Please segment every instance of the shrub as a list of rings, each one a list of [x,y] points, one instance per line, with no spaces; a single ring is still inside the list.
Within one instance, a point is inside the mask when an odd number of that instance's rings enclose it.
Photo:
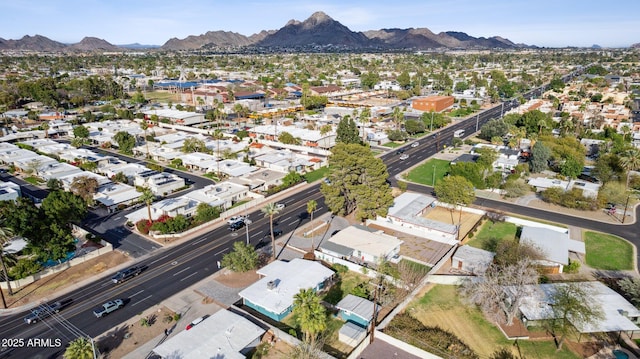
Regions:
[[[152,225],[152,222],[146,219],[142,219],[136,222],[136,227],[139,232],[145,234],[145,235],[148,234],[150,229]]]
[[[349,271],[348,266],[337,263],[332,265],[332,269],[333,269],[339,274],[343,274],[348,272]]]
[[[573,261],[569,260],[569,264],[568,265],[564,267],[564,272],[569,274],[573,274],[578,272],[580,268],[581,264],[577,261]]]
[[[9,271],[9,276],[14,279],[21,279],[31,275],[37,273],[42,269],[42,265],[37,261],[33,259],[29,258],[21,258]]]

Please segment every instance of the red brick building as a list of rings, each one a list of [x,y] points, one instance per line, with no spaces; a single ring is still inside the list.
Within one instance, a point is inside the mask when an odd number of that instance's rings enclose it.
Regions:
[[[419,98],[412,100],[412,108],[421,111],[429,112],[433,111],[436,112],[440,112],[452,106],[453,106],[455,100],[453,96],[428,96],[426,97]]]

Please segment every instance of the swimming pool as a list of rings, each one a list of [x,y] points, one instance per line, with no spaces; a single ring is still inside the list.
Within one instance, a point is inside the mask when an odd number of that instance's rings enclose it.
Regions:
[[[618,349],[614,350],[613,349],[613,353],[615,357],[615,359],[629,359],[629,355],[626,353],[620,350],[616,350]]]

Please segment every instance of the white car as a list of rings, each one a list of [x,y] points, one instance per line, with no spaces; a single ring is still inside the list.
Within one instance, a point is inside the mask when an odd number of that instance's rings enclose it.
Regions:
[[[281,210],[285,208],[286,205],[283,203],[277,203],[276,202],[275,207],[277,210]]]
[[[409,158],[409,155],[408,154],[404,154],[400,156],[400,160],[405,160]]]
[[[413,142],[411,145],[412,148],[418,147],[419,146],[419,142]]]
[[[233,216],[229,218],[227,222],[229,226],[235,223],[245,219],[245,216]]]

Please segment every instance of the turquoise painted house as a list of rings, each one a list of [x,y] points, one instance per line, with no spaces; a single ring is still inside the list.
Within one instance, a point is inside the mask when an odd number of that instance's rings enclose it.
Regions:
[[[354,323],[364,328],[367,328],[373,318],[374,308],[374,302],[368,300],[351,294],[349,294],[339,302],[336,306],[339,311],[339,316],[345,321]],[[379,311],[379,307],[375,309]]]
[[[257,271],[262,278],[255,283],[241,291],[239,295],[243,300],[243,304],[272,319],[280,321],[288,315],[293,309],[294,296],[302,289],[310,288],[315,291],[322,290],[330,282],[334,275],[334,271],[317,262],[296,258],[289,262],[281,261],[275,261]]]

